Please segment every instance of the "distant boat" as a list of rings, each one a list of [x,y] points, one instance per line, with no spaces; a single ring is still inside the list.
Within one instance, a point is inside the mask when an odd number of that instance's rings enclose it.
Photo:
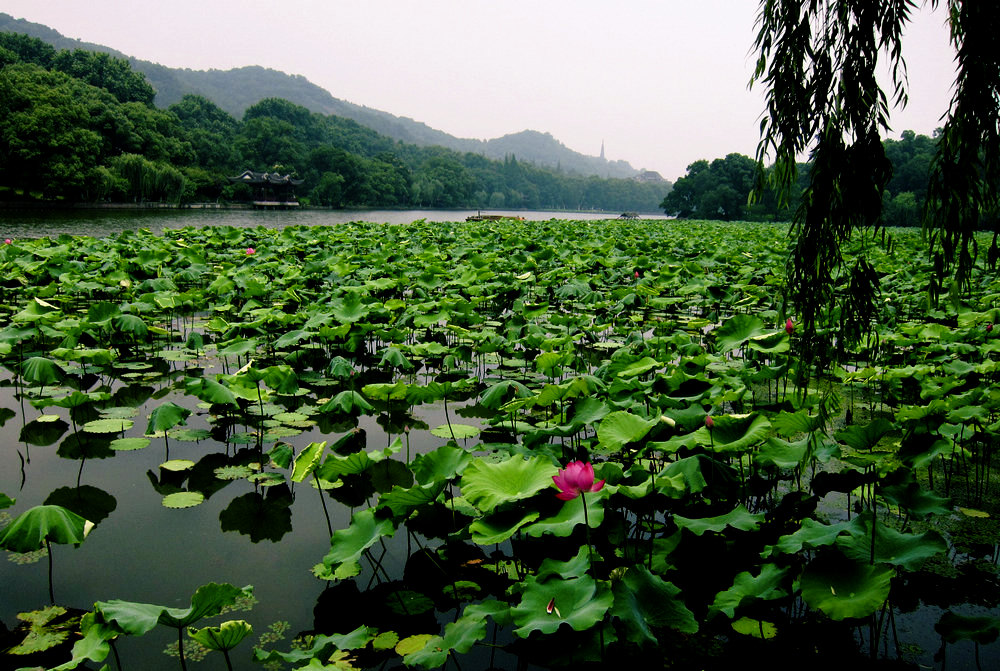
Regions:
[[[499,221],[509,219],[519,221],[524,221],[524,218],[519,216],[482,214],[481,211],[476,215],[471,215],[466,218],[466,222]]]

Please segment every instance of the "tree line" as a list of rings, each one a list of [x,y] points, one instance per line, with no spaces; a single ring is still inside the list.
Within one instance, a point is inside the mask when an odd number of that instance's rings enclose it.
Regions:
[[[38,39],[15,33],[0,33],[0,199],[31,197],[75,202],[216,201],[247,197],[242,184],[231,185],[224,177],[249,169],[290,174],[305,181],[297,195],[307,205],[334,207],[394,207],[656,211],[670,183],[650,184],[627,179],[587,177],[542,168],[509,156],[501,161],[438,147],[421,147],[396,141],[347,119],[318,114],[282,99],[265,99],[249,107],[238,120],[204,97],[189,94],[163,111],[152,106],[156,91],[127,61],[106,54],[77,50],[57,50]]]
[[[811,164],[796,163],[797,173],[786,202],[781,203],[772,190],[762,190],[752,202],[749,197],[761,178],[768,182],[773,167],[767,168],[762,176],[757,160],[738,153],[710,161],[703,159],[689,165],[684,176],[678,179],[660,205],[666,213],[677,217],[715,220],[790,221],[801,202],[802,193],[808,187]],[[897,139],[883,139],[885,154],[892,166],[892,173],[883,194],[882,215],[884,224],[890,226],[920,226],[928,186],[931,166],[936,150],[936,139],[907,130]]]

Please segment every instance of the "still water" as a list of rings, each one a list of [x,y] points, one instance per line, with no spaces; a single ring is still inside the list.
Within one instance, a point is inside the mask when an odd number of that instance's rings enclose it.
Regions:
[[[356,221],[379,223],[403,224],[422,219],[429,221],[464,221],[467,217],[479,214],[478,210],[332,210],[270,211],[238,209],[153,209],[135,210],[125,209],[61,210],[56,211],[0,209],[0,238],[56,236],[66,234],[98,237],[116,234],[126,230],[147,229],[155,233],[170,228],[220,226],[282,228],[288,226],[327,226]],[[551,219],[590,220],[618,218],[619,213],[530,211],[488,210],[484,214],[519,217],[529,221],[543,221]],[[642,214],[643,218],[666,219],[663,214]]]

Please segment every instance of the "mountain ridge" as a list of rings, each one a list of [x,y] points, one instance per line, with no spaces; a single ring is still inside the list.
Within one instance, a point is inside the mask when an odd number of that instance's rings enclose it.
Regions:
[[[264,98],[283,98],[317,113],[345,117],[396,140],[420,146],[440,146],[457,151],[474,153],[499,160],[509,157],[571,174],[592,175],[600,177],[633,178],[641,173],[625,161],[609,161],[603,158],[586,155],[568,148],[549,133],[527,129],[488,140],[459,138],[415,120],[340,99],[301,75],[292,75],[256,64],[227,70],[199,70],[172,68],[128,55],[109,47],[66,37],[50,27],[0,13],[0,31],[21,33],[38,38],[58,49],[80,49],[103,52],[128,60],[134,69],[144,74],[157,92],[154,104],[162,109],[179,101],[187,93],[204,96],[235,117],[240,119],[247,108]]]

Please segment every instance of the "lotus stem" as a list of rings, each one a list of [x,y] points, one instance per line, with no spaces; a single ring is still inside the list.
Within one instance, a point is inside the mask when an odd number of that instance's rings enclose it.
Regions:
[[[178,631],[178,651],[180,663],[182,671],[187,671],[183,648],[183,627],[177,627]]]
[[[50,599],[50,604],[54,606],[55,602],[53,588],[53,563],[49,539],[46,536],[45,541],[45,545],[48,558],[49,595]]]
[[[228,671],[233,671],[233,667],[227,650],[223,648],[222,652],[227,666]]]
[[[332,538],[333,534],[332,525],[323,493],[322,487],[314,470],[313,471],[314,481],[317,487],[321,501],[322,506],[328,528],[329,534]]]

